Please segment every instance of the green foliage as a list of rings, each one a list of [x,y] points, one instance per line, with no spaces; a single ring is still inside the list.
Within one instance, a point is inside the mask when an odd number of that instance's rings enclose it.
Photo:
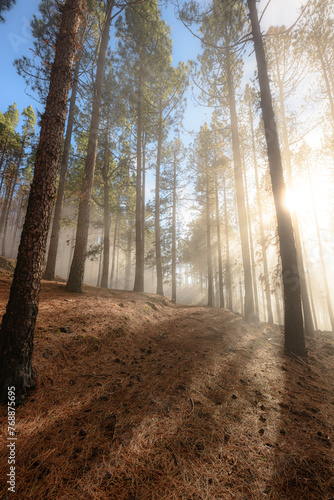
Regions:
[[[1,0],[0,9],[0,22],[5,22],[5,20],[2,14],[3,12],[8,11],[15,5],[16,1],[17,0]]]

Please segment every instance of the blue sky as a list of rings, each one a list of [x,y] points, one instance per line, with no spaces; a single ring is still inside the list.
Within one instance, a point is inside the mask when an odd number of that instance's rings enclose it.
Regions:
[[[20,112],[30,104],[42,112],[42,107],[28,95],[30,89],[26,88],[23,78],[17,74],[13,61],[25,55],[32,56],[31,48],[33,41],[30,28],[30,22],[33,15],[38,13],[39,0],[17,0],[15,7],[10,11],[5,13],[6,22],[0,25],[0,44],[1,50],[0,61],[2,73],[0,92],[0,109],[3,113],[11,103],[16,102]],[[163,9],[163,17],[172,28],[174,62],[177,63],[181,60],[195,59],[200,50],[200,41],[192,36],[190,32],[183,26],[181,22],[176,20],[174,13],[174,7],[170,4],[168,9]],[[272,24],[284,24],[288,25],[296,19],[297,9],[303,0],[272,0],[270,5],[263,19],[262,25],[265,30]],[[198,130],[200,125],[205,121],[208,112],[205,108],[195,107],[190,101],[184,122],[186,129],[194,128]],[[253,73],[254,67],[251,62],[249,69]],[[261,4],[265,5],[266,1],[261,0],[260,7],[261,11]]]
[[[17,3],[12,10],[4,14],[6,22],[0,25],[1,69],[2,74],[0,92],[0,110],[5,112],[9,105],[16,102],[20,112],[31,103],[35,110],[38,104],[25,94],[25,86],[23,78],[18,75],[12,61],[24,55],[31,56],[32,39],[30,27],[30,22],[33,15],[38,12],[38,8],[39,0],[31,0],[27,1],[17,0]]]
[[[17,0],[15,7],[10,11],[5,13],[5,23],[0,25],[0,45],[1,49],[0,62],[2,71],[2,75],[0,87],[0,109],[3,113],[11,103],[17,102],[17,106],[20,112],[30,104],[33,106],[34,110],[38,109],[42,112],[42,107],[26,94],[31,94],[30,88],[26,88],[23,77],[18,75],[16,69],[13,64],[14,60],[25,55],[31,58],[32,52],[33,38],[31,34],[30,25],[33,15],[38,13],[39,0],[28,0],[30,1]],[[182,24],[181,22],[175,19],[174,10],[174,6],[169,6],[167,10],[163,8],[163,17],[172,28],[173,44],[173,57],[175,64],[182,60],[186,61],[196,57],[200,49],[200,43],[198,39],[194,38]]]

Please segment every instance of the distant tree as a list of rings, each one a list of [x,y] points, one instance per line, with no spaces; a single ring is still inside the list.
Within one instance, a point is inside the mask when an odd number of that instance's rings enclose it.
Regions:
[[[16,1],[17,0],[2,0],[0,6],[0,22],[5,22],[5,20],[2,14],[3,12],[8,11],[15,5]]]
[[[245,34],[245,8],[242,2],[238,0],[233,2],[221,2],[214,0],[212,7],[207,14],[202,17],[201,29],[203,52],[200,57],[201,67],[201,85],[204,89],[203,96],[208,102],[227,108],[229,113],[232,144],[233,160],[237,206],[243,267],[245,296],[244,313],[247,319],[251,319],[255,314],[249,242],[245,195],[245,191],[242,172],[242,160],[241,156],[239,127],[237,111],[236,94],[242,75],[242,61],[238,47],[238,42]]]
[[[178,214],[178,208],[180,205],[180,191],[184,183],[184,179],[182,179],[182,162],[185,160],[187,151],[179,136],[172,141],[164,145],[162,157],[162,164],[163,166],[161,178],[161,190],[162,194],[161,207],[161,218],[167,218],[167,223],[165,223],[165,233],[166,233],[164,246],[166,255],[164,261],[168,260],[169,266],[165,261],[165,267],[170,267],[172,294],[172,299],[176,301],[177,295],[177,266],[178,258],[177,251],[178,245],[177,236],[181,218]],[[167,241],[170,242],[170,251],[167,250]]]
[[[262,36],[258,19],[256,4],[256,0],[247,0],[252,28],[252,34],[258,70],[258,74],[261,96],[261,103],[262,115],[265,128],[269,165],[277,219],[284,290],[285,326],[285,348],[298,355],[306,355],[304,336],[300,285],[297,256],[291,217],[288,209],[284,205],[284,197],[286,189],[284,181],[280,150],[273,107],[266,60]]]
[[[296,65],[296,54],[293,50],[293,41],[291,35],[285,32],[285,27],[271,27],[267,33],[269,36],[266,45],[266,55],[273,88],[277,89],[278,97],[278,114],[280,119],[283,142],[282,153],[282,157],[287,173],[287,184],[291,193],[293,193],[293,175],[289,136],[287,106],[287,100],[290,95],[297,94],[298,90],[298,86],[305,73],[305,69],[304,65]],[[297,254],[305,328],[306,333],[310,335],[314,334],[314,328],[310,303],[305,276],[300,230],[300,226],[296,212],[292,210],[292,217]]]
[[[54,62],[51,71],[49,92],[41,122],[40,139],[36,154],[34,174],[17,260],[8,303],[0,331],[0,403],[7,403],[8,387],[15,387],[17,405],[22,403],[28,391],[35,387],[32,365],[33,343],[35,324],[37,316],[42,269],[56,186],[56,182],[67,109],[67,102],[72,76],[72,67],[77,47],[77,36],[85,0],[67,0],[62,7],[62,16],[61,25],[57,37]]]
[[[24,121],[22,129],[22,133],[19,137],[19,143],[17,146],[17,152],[15,156],[15,160],[11,167],[9,174],[6,179],[7,183],[6,195],[5,198],[0,219],[0,233],[2,236],[2,255],[5,255],[7,226],[9,217],[10,210],[16,186],[20,176],[23,159],[26,154],[26,148],[28,148],[33,140],[34,136],[34,128],[36,121],[35,113],[31,105],[23,110],[22,115]]]
[[[87,154],[85,164],[85,172],[80,194],[79,211],[78,215],[76,237],[73,258],[66,287],[69,292],[82,293],[82,287],[86,257],[90,213],[91,197],[94,179],[98,141],[98,137],[101,109],[103,81],[106,57],[110,34],[110,27],[112,18],[113,0],[107,0],[105,7],[105,13],[103,25],[96,69],[95,83],[95,87],[90,124]]]
[[[130,114],[135,123],[136,149],[136,261],[134,291],[144,291],[144,279],[145,257],[144,249],[145,207],[144,199],[145,189],[145,160],[146,146],[153,133],[152,118],[149,113],[153,109],[158,114],[156,108],[158,94],[154,94],[154,88],[159,80],[159,69],[165,71],[171,51],[171,42],[166,24],[162,20],[157,0],[138,2],[138,6],[128,6],[123,17],[118,19],[117,24],[118,49],[117,53],[120,60],[118,67],[121,81],[127,93]],[[163,88],[158,93],[163,98]],[[158,120],[155,120],[155,128]]]
[[[206,122],[201,128],[195,141],[192,154],[190,154],[189,159],[190,164],[195,173],[196,183],[195,190],[198,203],[202,209],[205,220],[206,246],[207,279],[208,297],[208,307],[213,307],[214,292],[213,285],[213,263],[212,252],[211,229],[212,222],[211,217],[212,209],[214,205],[214,172],[215,150],[212,130],[208,126]]]
[[[22,77],[29,88],[38,95],[40,101],[45,104],[46,98],[48,94],[48,87],[52,62],[54,58],[55,40],[57,32],[59,28],[60,20],[59,9],[55,0],[41,0],[38,7],[39,15],[34,15],[30,24],[33,43],[32,51],[33,57],[22,56],[22,57],[13,61],[18,73]]]

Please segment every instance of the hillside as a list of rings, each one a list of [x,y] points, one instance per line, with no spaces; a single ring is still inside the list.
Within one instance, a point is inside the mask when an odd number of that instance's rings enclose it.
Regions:
[[[334,341],[328,333],[319,332],[308,343],[309,356],[306,361],[283,353],[283,335],[281,329],[263,324],[248,325],[241,317],[226,310],[192,306],[182,306],[167,299],[150,294],[86,287],[83,295],[68,294],[61,283],[43,281],[33,360],[38,388],[17,412],[17,492],[7,496],[7,486],[2,483],[0,493],[1,499],[62,500],[129,500],[294,499],[334,499],[334,460],[332,443],[334,418],[333,367]],[[7,408],[0,407],[1,439],[0,468],[3,479],[8,472],[6,440],[7,436]],[[0,280],[0,307],[3,315],[9,292],[10,278],[3,276]]]

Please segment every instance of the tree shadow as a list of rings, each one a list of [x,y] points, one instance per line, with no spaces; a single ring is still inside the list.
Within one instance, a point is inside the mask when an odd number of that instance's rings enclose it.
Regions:
[[[332,428],[331,417],[333,403],[330,399],[332,380],[327,386],[326,375],[326,369],[318,357],[321,347],[320,342],[314,341],[310,343],[309,357],[304,360],[294,356],[286,354],[282,355],[282,385],[281,396],[278,406],[279,421],[275,446],[274,463],[272,476],[265,490],[269,498],[276,499],[293,499],[304,498],[310,500],[332,500],[334,496],[334,459],[331,440]]]

